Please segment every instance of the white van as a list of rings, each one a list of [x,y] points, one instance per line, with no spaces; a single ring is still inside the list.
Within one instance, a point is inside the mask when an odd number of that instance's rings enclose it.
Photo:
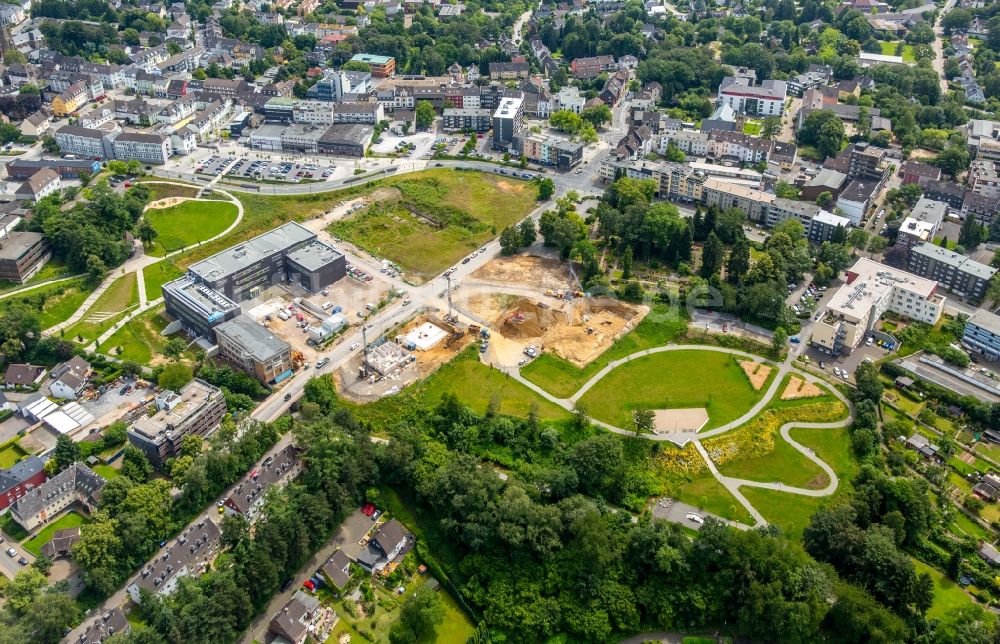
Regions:
[[[687,513],[686,518],[690,521],[700,524],[704,524],[704,518],[696,513]]]

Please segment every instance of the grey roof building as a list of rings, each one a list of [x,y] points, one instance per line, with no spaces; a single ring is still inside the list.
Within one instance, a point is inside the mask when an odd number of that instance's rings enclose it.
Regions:
[[[166,552],[151,561],[127,587],[127,591],[134,602],[141,603],[140,589],[144,588],[152,593],[166,595],[173,592],[180,577],[199,574],[204,571],[214,558],[219,549],[221,531],[211,519],[205,519],[187,528],[174,543],[168,545]]]
[[[10,506],[11,515],[17,523],[29,531],[57,517],[70,506],[78,502],[89,510],[94,508],[100,498],[101,491],[106,483],[105,479],[80,462],[76,462],[63,471],[23,495]]]
[[[215,335],[221,356],[237,366],[254,375],[263,383],[277,382],[291,375],[292,371],[291,350],[288,343],[272,334],[266,329],[246,316],[240,315],[215,327]]]
[[[1000,359],[1000,316],[983,309],[977,309],[971,317],[967,320],[962,340],[963,344],[984,355],[990,360]]]
[[[913,273],[937,281],[942,285],[961,297],[980,301],[988,291],[990,281],[998,270],[975,261],[966,256],[930,243],[922,243],[910,248],[908,269]]]

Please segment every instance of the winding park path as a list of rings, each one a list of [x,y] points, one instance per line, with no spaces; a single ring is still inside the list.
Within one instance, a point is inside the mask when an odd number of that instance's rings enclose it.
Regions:
[[[129,260],[119,268],[112,271],[86,299],[74,313],[65,320],[42,332],[46,335],[54,335],[83,319],[101,296],[115,281],[131,273],[136,273],[136,278],[139,302],[138,306],[125,317],[100,335],[87,349],[95,351],[126,323],[162,303],[163,298],[159,297],[151,300],[147,297],[143,269],[186,252],[196,246],[190,246],[167,253],[162,257],[156,257],[144,254]],[[228,191],[213,186],[214,192],[222,195],[237,208],[237,216],[230,226],[211,238],[199,241],[197,245],[208,243],[228,235],[243,221],[244,209],[242,202]],[[166,180],[152,180],[142,182],[147,185],[174,185],[198,190],[201,187],[182,182]],[[187,197],[183,197],[174,202],[193,201],[216,202],[219,200],[207,200]],[[26,289],[22,289],[16,293],[23,293]],[[52,284],[53,280],[42,284]]]
[[[618,367],[628,362],[654,354],[672,351],[712,351],[749,359],[776,367],[776,372],[772,382],[759,401],[740,417],[726,424],[700,432],[683,432],[667,434],[638,434],[639,438],[654,441],[674,443],[680,447],[692,442],[711,473],[754,518],[755,526],[750,526],[732,521],[725,521],[741,529],[767,525],[767,521],[740,491],[740,487],[752,487],[811,497],[825,497],[834,494],[839,485],[839,479],[832,467],[817,456],[813,450],[791,438],[791,430],[796,428],[837,429],[849,426],[853,417],[851,402],[836,387],[828,386],[829,391],[850,411],[844,419],[826,423],[791,421],[780,426],[779,432],[783,440],[823,470],[830,481],[823,489],[807,489],[776,482],[763,482],[726,476],[721,473],[702,444],[703,440],[732,430],[752,420],[774,399],[786,375],[792,373],[810,384],[821,384],[821,379],[792,367],[795,355],[792,351],[780,365],[740,350],[708,345],[683,345],[671,344],[642,350],[611,362],[595,374],[569,398],[557,398],[523,376],[517,366],[504,369],[512,377],[546,399],[570,411],[575,411],[577,401],[606,376]],[[634,431],[623,429],[590,417],[591,422],[617,434],[633,437],[637,436]]]

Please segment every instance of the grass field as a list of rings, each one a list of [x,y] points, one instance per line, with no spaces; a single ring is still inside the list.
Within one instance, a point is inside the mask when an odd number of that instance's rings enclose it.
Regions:
[[[660,353],[641,357],[619,366],[608,374],[581,397],[579,403],[586,407],[591,417],[623,428],[629,428],[632,422],[631,414],[636,408],[661,409],[703,407],[708,410],[709,420],[706,428],[719,426],[735,419],[744,413],[759,399],[767,385],[759,391],[754,391],[743,371],[732,355],[711,351],[684,350]]]
[[[846,428],[830,429],[802,428],[794,428],[789,432],[792,438],[803,445],[813,450],[815,454],[832,468],[841,481],[842,485],[855,478],[859,469],[858,464],[852,452],[850,435]]]
[[[0,451],[0,468],[9,468],[17,462],[27,454],[17,443],[15,439],[1,448]]]
[[[949,579],[942,573],[915,558],[911,558],[918,574],[923,573],[929,574],[934,581],[934,602],[927,614],[927,618],[938,618],[951,609],[973,602],[972,598],[955,582]]]
[[[231,203],[220,201],[185,201],[167,208],[157,208],[145,210],[144,216],[157,231],[158,236],[148,251],[149,255],[158,256],[191,246],[220,234],[234,222],[238,214],[237,207]]]
[[[524,377],[557,397],[568,398],[609,362],[648,348],[665,345],[682,335],[687,330],[687,319],[675,317],[664,305],[656,305],[634,330],[624,336],[601,355],[582,369],[552,353],[546,352],[522,368],[521,372]]]
[[[10,306],[17,305],[24,305],[39,311],[40,323],[43,330],[51,327],[68,318],[83,302],[93,289],[84,277],[40,287],[22,294],[13,295],[0,301],[0,313]]]
[[[897,56],[896,52],[898,41],[892,42],[880,41],[881,51],[881,55]],[[898,54],[903,58],[904,62],[915,62],[916,60],[913,46],[909,44],[904,44],[901,54]]]
[[[813,513],[823,505],[829,497],[817,498],[758,488],[741,487],[740,491],[747,499],[764,517],[768,522],[778,526],[790,540],[797,541],[801,538],[803,529],[807,526]]]
[[[744,123],[743,132],[744,134],[754,136],[759,136],[761,132],[762,126],[762,122],[757,120],[748,120]]]
[[[99,347],[99,351],[126,360],[132,360],[145,365],[150,365],[155,356],[162,356],[168,337],[161,335],[161,331],[166,327],[169,322],[163,314],[164,310],[162,306],[137,316],[125,324],[111,336],[108,340]],[[123,349],[121,354],[111,352],[119,346]]]
[[[79,513],[72,511],[64,515],[54,522],[47,525],[33,537],[23,543],[23,547],[28,551],[38,557],[41,553],[41,547],[50,541],[56,531],[80,526],[85,522],[85,518]]]
[[[0,294],[19,289],[35,284],[58,278],[67,276],[69,272],[66,266],[58,260],[50,260],[33,276],[29,280],[23,284],[13,282],[6,280],[0,280]]]
[[[445,392],[454,393],[464,404],[481,413],[486,410],[495,395],[499,401],[501,413],[526,417],[533,404],[537,404],[539,417],[543,419],[561,419],[569,417],[569,412],[545,399],[515,380],[510,379],[507,375],[480,362],[475,348],[471,347],[422,381],[410,386],[400,393],[369,404],[358,407],[358,413],[376,427],[390,427],[402,408],[424,408],[436,405]]]
[[[394,193],[384,193],[378,202],[361,212],[331,225],[328,229],[333,235],[347,239],[373,253],[391,259],[410,272],[424,279],[432,277],[497,235],[501,230],[525,217],[535,206],[536,190],[531,183],[488,174],[437,169],[414,175],[395,177],[378,183],[381,188],[395,188]]]
[[[678,500],[693,505],[713,514],[732,520],[739,521],[749,525],[753,525],[753,518],[743,507],[707,469],[681,485],[677,490],[672,492],[672,496]]]
[[[81,319],[65,331],[65,338],[70,339],[84,338],[84,343],[95,340],[99,335],[111,327],[123,317],[127,312],[138,304],[138,294],[136,274],[132,272],[117,279],[110,286],[83,315]],[[90,316],[100,316],[94,318]]]
[[[94,472],[104,477],[105,479],[110,480],[118,477],[122,475],[121,470],[105,464],[98,464],[91,468]]]
[[[152,200],[156,200],[174,197],[180,197],[195,198],[201,188],[193,185],[189,186],[185,186],[173,184],[154,183],[148,186],[152,191]]]
[[[768,454],[757,457],[732,460],[718,466],[721,473],[727,476],[762,482],[779,482],[789,486],[813,489],[821,489],[829,483],[829,478],[822,469],[778,436],[775,438],[774,449]]]
[[[162,285],[167,282],[177,279],[183,275],[183,271],[171,260],[167,259],[146,267],[143,270],[143,276],[147,300],[152,301],[162,297]]]

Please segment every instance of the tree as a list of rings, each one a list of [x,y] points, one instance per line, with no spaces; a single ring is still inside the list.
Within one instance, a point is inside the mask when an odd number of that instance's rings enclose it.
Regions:
[[[596,128],[612,120],[612,113],[610,108],[605,104],[601,104],[583,110],[580,116],[586,121]]]
[[[824,191],[819,194],[816,199],[816,204],[822,208],[828,207],[833,201],[833,197],[831,191]]]
[[[869,234],[862,228],[854,228],[848,235],[847,241],[850,246],[856,250],[866,248],[869,240]]]
[[[148,481],[153,472],[153,468],[144,453],[134,446],[130,444],[125,447],[122,458],[122,472],[124,476],[136,483],[143,483]]]
[[[622,261],[622,279],[627,280],[631,278],[633,266],[633,255],[632,246],[627,246],[623,254]]]
[[[765,139],[774,139],[782,130],[782,125],[780,117],[774,116],[768,116],[763,121],[761,128],[761,137]]]
[[[501,253],[506,256],[514,255],[520,250],[521,242],[521,238],[518,229],[513,226],[508,226],[502,231],[499,239],[501,248]]]
[[[444,618],[444,609],[438,594],[423,585],[411,594],[403,603],[398,621],[394,624],[390,634],[390,643],[395,644],[412,644],[423,638],[434,639],[430,637]]]
[[[16,613],[21,613],[31,603],[36,599],[46,584],[46,578],[43,573],[30,567],[19,571],[6,587],[4,587],[2,593],[7,602],[7,606]]]
[[[882,252],[888,246],[888,239],[879,235],[873,235],[870,239],[867,245],[867,249],[872,257]]]
[[[857,384],[856,394],[858,400],[869,400],[878,405],[881,398],[883,386],[878,376],[878,368],[872,363],[863,362],[855,369],[855,377]]]
[[[534,220],[529,217],[524,219],[519,225],[518,228],[521,240],[520,243],[522,247],[528,247],[534,244],[537,239],[537,231]]]
[[[800,191],[798,188],[784,180],[779,180],[775,186],[775,194],[779,197],[793,200],[799,198]]]
[[[165,355],[173,360],[178,360],[183,352],[186,348],[186,343],[182,338],[174,337],[168,340],[165,345],[163,351],[164,355]]]
[[[5,144],[17,141],[21,136],[20,131],[17,127],[9,123],[0,123],[0,144]]]
[[[148,220],[144,219],[138,226],[137,233],[138,238],[147,246],[153,242],[158,236],[158,231]]]
[[[969,165],[970,157],[966,144],[962,142],[963,143],[950,145],[939,153],[931,163],[938,166],[945,173],[955,177],[967,169]]]
[[[193,372],[190,366],[182,363],[172,363],[164,366],[161,371],[158,377],[158,384],[161,388],[175,391],[179,390],[193,378]]]
[[[370,72],[371,68],[369,64],[359,61],[349,61],[340,66],[341,71],[347,71]]]
[[[700,273],[703,277],[708,278],[718,273],[722,266],[725,252],[721,241],[714,231],[711,231],[703,247],[702,256],[702,264]]]
[[[679,163],[683,163],[686,159],[685,153],[677,147],[670,143],[667,148],[665,156],[668,161]]]
[[[965,217],[961,227],[958,241],[960,245],[969,250],[975,250],[983,240],[983,229],[974,215],[970,214]]]
[[[60,434],[57,439],[54,455],[57,471],[61,472],[74,463],[80,460],[81,456],[81,450],[79,445],[68,436],[64,434]]]
[[[541,178],[537,181],[538,187],[538,201],[545,201],[551,198],[555,191],[555,186],[553,180],[550,178],[544,177],[546,178]]]
[[[726,277],[729,282],[734,283],[739,283],[749,270],[751,257],[751,249],[749,241],[743,236],[736,241],[731,250],[728,259],[726,267]]]
[[[87,257],[86,264],[86,270],[91,280],[96,283],[101,282],[107,274],[107,266],[100,256],[92,254]]]
[[[24,54],[16,49],[9,49],[3,53],[3,60],[4,64],[9,66],[16,63],[24,64],[28,62]]]
[[[774,331],[772,339],[772,349],[775,354],[779,354],[784,349],[788,339],[788,335],[783,327],[777,327]]]
[[[426,130],[430,128],[435,120],[436,114],[432,103],[426,100],[422,100],[416,102],[415,111],[415,115],[416,127],[420,130]]]
[[[647,407],[640,407],[633,411],[633,424],[636,435],[653,432],[655,428],[655,412]]]

